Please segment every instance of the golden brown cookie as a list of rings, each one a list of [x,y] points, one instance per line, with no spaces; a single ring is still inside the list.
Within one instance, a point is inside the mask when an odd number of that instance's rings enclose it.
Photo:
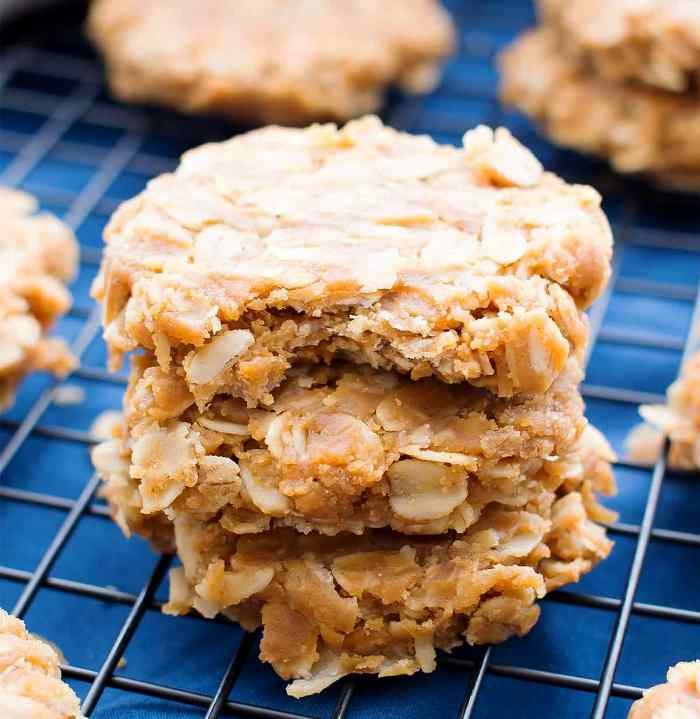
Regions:
[[[261,531],[272,526],[334,534],[386,527],[409,534],[437,534],[452,530],[462,532],[477,521],[485,507],[494,502],[511,507],[548,502],[558,487],[585,472],[578,450],[586,426],[578,386],[581,374],[574,362],[545,394],[503,400],[476,388],[443,384],[432,378],[413,382],[398,375],[350,365],[297,366],[276,393],[270,409],[251,410],[222,392],[203,409],[197,407],[185,384],[182,370],[165,373],[146,356],[137,360],[125,399],[125,421],[117,436],[93,451],[94,464],[107,483],[105,494],[121,494],[129,499],[113,502],[134,514],[186,514],[208,519],[215,517],[228,530],[238,534]],[[120,525],[125,529],[130,521],[117,514]]]
[[[663,184],[696,188],[700,165],[700,102],[695,94],[677,94],[623,84],[619,85],[592,74],[588,68],[567,56],[562,50],[556,32],[545,28],[528,33],[517,40],[501,57],[502,78],[501,97],[505,103],[515,106],[538,123],[544,134],[557,144],[606,158],[620,172],[649,174]]]
[[[590,67],[594,74],[615,83],[634,81],[672,92],[696,92],[700,78],[700,4],[695,0],[537,0],[542,20],[556,29],[562,51]]]
[[[655,686],[645,692],[643,698],[635,702],[630,711],[628,719],[697,719],[700,715],[700,660],[691,662],[680,662],[668,670],[667,683]]]
[[[343,676],[354,672],[393,676],[436,669],[435,649],[449,650],[461,644],[499,643],[512,636],[528,633],[541,613],[535,602],[547,592],[578,579],[608,554],[612,546],[602,528],[591,521],[581,493],[565,492],[546,507],[514,509],[491,505],[464,534],[421,538],[370,530],[359,536],[301,535],[290,530],[277,530],[239,537],[226,531],[217,522],[202,523],[185,516],[175,518],[173,538],[184,567],[171,572],[171,596],[165,612],[180,614],[194,608],[207,617],[222,613],[250,630],[262,624],[261,660],[269,662],[281,677],[294,680],[287,692],[296,698],[318,692]]]
[[[77,266],[78,246],[71,230],[57,219],[46,214],[35,214],[36,202],[29,194],[0,187],[0,408],[6,407],[12,402],[17,384],[28,373],[35,370],[48,370],[60,376],[67,374],[74,366],[74,361],[64,341],[47,337],[46,331],[56,319],[69,309],[71,298],[65,284],[72,278]]]
[[[105,58],[109,82],[115,94],[124,101],[159,102],[187,112],[218,112],[242,121],[258,123],[301,124],[320,119],[347,119],[379,108],[387,89],[395,84],[409,92],[426,92],[438,82],[441,63],[454,47],[452,20],[437,0],[320,0],[155,0],[145,3],[135,0],[93,0],[88,21],[89,34]]]
[[[672,466],[685,469],[692,469],[700,467],[700,351],[689,358],[683,367],[680,377],[667,389],[667,405],[642,405],[639,411],[646,424],[635,426],[627,440],[628,451],[630,459],[644,463],[653,463],[658,456],[664,434],[671,440],[669,462]]]
[[[427,137],[396,132],[370,116],[338,130],[334,125],[314,126],[305,130],[268,128],[186,152],[177,171],[153,180],[144,192],[118,209],[105,231],[106,251],[93,294],[104,304],[105,337],[114,359],[139,346],[153,350],[162,369],[184,366],[188,388],[201,403],[208,400],[222,383],[251,406],[271,404],[273,391],[294,363],[328,361],[336,357],[408,374],[414,380],[433,375],[449,384],[467,381],[503,396],[546,391],[572,357],[583,357],[588,327],[583,311],[602,292],[609,275],[612,237],[595,189],[569,184],[544,171],[533,155],[506,131],[481,127],[465,134],[463,148],[438,145]]]
[[[0,716],[7,719],[81,719],[79,700],[71,688],[62,681],[58,654],[49,644],[28,633],[23,622],[0,608]]]

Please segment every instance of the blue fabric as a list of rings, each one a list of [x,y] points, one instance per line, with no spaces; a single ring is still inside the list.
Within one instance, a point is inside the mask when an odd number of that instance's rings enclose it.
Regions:
[[[480,122],[506,124],[550,167],[571,180],[591,182],[604,192],[606,209],[617,227],[632,213],[633,226],[617,249],[621,272],[603,321],[603,332],[631,330],[682,342],[690,328],[693,293],[700,277],[698,201],[652,190],[639,182],[617,178],[601,162],[556,149],[538,136],[524,117],[500,109],[495,99],[495,53],[534,18],[528,0],[456,0],[448,3],[460,26],[461,53],[447,67],[442,85],[429,98],[393,98],[384,116],[401,129],[432,133],[439,141],[459,143],[463,131]],[[172,619],[149,609],[129,645],[119,675],[212,695],[242,634],[238,627],[194,618]],[[491,662],[598,678],[616,618],[615,612],[544,601],[541,621],[529,636],[494,649]],[[169,112],[119,108],[102,90],[101,114],[120,113],[131,120],[148,118],[155,128],[142,139],[139,156],[117,177],[77,231],[84,247],[100,248],[100,233],[114,205],[142,189],[152,167],[169,167],[186,148],[236,130],[218,121],[180,118]],[[130,608],[44,586],[25,616],[31,630],[57,642],[71,664],[98,671]],[[127,539],[104,517],[84,515],[51,572],[51,576],[138,593],[158,559],[141,539]],[[466,670],[444,666],[433,675],[380,681],[360,678],[348,715],[358,719],[440,719],[455,716],[473,677]],[[40,196],[46,208],[61,215],[125,130],[100,123],[100,111],[92,111],[68,128],[60,142],[27,176],[23,185]],[[2,476],[2,485],[75,500],[92,474],[85,444],[32,433]],[[669,663],[698,656],[700,626],[633,616],[615,680],[643,687],[661,680]],[[594,695],[487,674],[474,715],[480,719],[534,716],[553,719],[588,716]],[[679,371],[680,350],[615,344],[608,335],[593,350],[587,383],[661,394]],[[698,610],[700,549],[652,540],[636,598],[640,601]],[[65,517],[66,512],[3,499],[0,503],[0,565],[29,572],[34,569]],[[252,651],[230,696],[236,701],[327,717],[337,702],[339,687],[300,702],[286,698],[282,683],[269,668],[260,664]],[[85,430],[102,410],[119,407],[121,385],[72,377],[68,382],[85,389],[86,401],[78,406],[50,406],[40,424]],[[101,719],[150,719],[203,716],[203,710],[108,688],[94,713]],[[694,478],[668,476],[663,488],[655,526],[697,532],[700,498]],[[612,557],[571,590],[621,599],[635,546],[634,538],[619,536]],[[636,406],[591,398],[587,413],[621,452],[625,435],[638,420]],[[625,523],[640,522],[650,481],[650,471],[618,468],[619,496],[611,501]],[[75,88],[77,80],[54,78],[28,63],[10,78],[9,88],[62,99]],[[0,138],[11,138],[17,151],[46,123],[46,115],[13,106],[0,108]],[[59,323],[58,333],[73,340],[83,324],[96,267],[85,263],[73,285],[77,311]],[[20,421],[49,382],[44,376],[27,379],[5,420]],[[91,59],[91,52],[80,42],[77,25],[67,32],[53,32],[44,49]],[[634,279],[674,284],[687,299],[663,299],[623,286]],[[22,590],[22,583],[0,578],[0,605],[11,608]],[[106,349],[99,337],[86,349],[84,365],[103,369]],[[653,244],[667,232],[684,241],[679,249],[665,249]],[[607,716],[625,717],[630,701],[613,698]],[[0,142],[0,173],[16,152]],[[0,425],[0,448],[12,437],[12,426]],[[456,655],[478,658],[479,652],[465,647]],[[78,693],[84,696],[88,684],[70,680]],[[75,153],[76,141],[91,151]]]

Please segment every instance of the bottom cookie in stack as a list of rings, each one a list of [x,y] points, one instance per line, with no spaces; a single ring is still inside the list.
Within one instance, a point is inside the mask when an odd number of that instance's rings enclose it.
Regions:
[[[183,565],[171,571],[171,598],[164,611],[180,615],[194,609],[209,618],[221,613],[250,630],[263,626],[260,659],[270,663],[281,678],[294,680],[286,691],[297,698],[316,693],[350,672],[394,676],[436,669],[436,649],[449,651],[465,641],[471,644],[495,643],[529,632],[541,614],[536,602],[549,591],[580,578],[609,553],[612,546],[603,528],[594,521],[610,521],[614,516],[597,503],[594,492],[614,490],[607,444],[591,427],[582,436],[579,458],[566,479],[543,499],[516,508],[492,501],[465,532],[431,536],[411,536],[384,529],[367,529],[363,534],[303,535],[287,527],[242,536],[226,530],[216,515],[208,520],[172,509],[147,515],[136,513],[128,491],[106,492],[113,512],[130,529],[149,538],[158,548],[175,548]],[[109,464],[109,454],[96,453],[98,470],[113,483],[136,490],[126,462]]]

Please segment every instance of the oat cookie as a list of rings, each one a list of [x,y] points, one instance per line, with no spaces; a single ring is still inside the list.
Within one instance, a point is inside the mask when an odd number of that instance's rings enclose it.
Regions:
[[[28,194],[0,187],[0,409],[12,403],[16,386],[24,375],[33,370],[48,370],[62,377],[73,368],[74,360],[63,341],[46,337],[46,331],[57,318],[68,310],[72,299],[65,285],[75,272],[78,254],[76,241],[70,229],[54,217],[44,214],[35,215],[36,201]]]
[[[584,471],[578,450],[586,425],[577,387],[581,372],[573,362],[546,394],[502,400],[476,388],[446,385],[432,378],[414,382],[395,374],[350,366],[297,366],[277,392],[271,409],[253,410],[223,394],[202,410],[198,409],[180,371],[166,374],[147,357],[137,360],[125,399],[125,423],[118,436],[93,450],[95,465],[106,483],[105,494],[124,494],[130,499],[112,504],[131,507],[131,514],[186,514],[208,519],[214,517],[229,531],[242,534],[283,526],[331,534],[386,527],[409,534],[437,534],[452,530],[462,532],[477,521],[486,506],[494,502],[513,507],[547,501],[560,484]],[[130,522],[118,513],[117,519],[124,529]]]
[[[700,715],[700,660],[691,662],[680,662],[668,670],[667,683],[655,686],[645,692],[643,698],[635,702],[630,711],[628,719],[697,719]]]
[[[667,389],[667,405],[642,405],[639,411],[646,423],[634,428],[627,440],[629,458],[644,463],[654,463],[661,448],[663,435],[668,436],[671,441],[669,465],[684,469],[700,468],[700,351],[689,358],[683,367],[680,378]]]
[[[578,61],[590,67],[596,75],[615,83],[634,81],[672,92],[696,91],[700,78],[700,4],[695,0],[537,0],[542,20],[554,28],[560,40],[560,48]]]
[[[23,622],[0,608],[0,716],[10,719],[82,719],[78,698],[70,687],[61,681],[60,660],[55,650],[47,643],[28,633]]]
[[[369,531],[360,536],[301,535],[290,530],[276,530],[255,535],[237,536],[225,531],[217,522],[202,523],[184,516],[175,519],[174,538],[184,568],[172,571],[170,601],[165,610],[179,615],[193,608],[208,617],[221,612],[250,630],[262,624],[261,660],[269,662],[281,677],[295,680],[287,690],[295,698],[318,692],[343,676],[355,672],[392,676],[436,669],[435,649],[450,650],[466,640],[469,644],[496,643],[528,632],[540,616],[536,601],[548,591],[577,580],[611,551],[604,529],[590,521],[582,495],[573,490],[551,500],[549,507],[513,509],[491,505],[465,534],[443,537],[407,537],[393,532]]]
[[[539,162],[506,131],[481,127],[466,134],[463,149],[438,145],[427,137],[402,134],[368,116],[339,130],[331,124],[301,130],[270,127],[186,153],[177,171],[152,181],[145,191],[116,211],[105,232],[106,253],[93,293],[104,305],[105,336],[114,360],[138,346],[153,350],[165,372],[173,365],[184,367],[189,390],[202,403],[224,386],[251,406],[273,402],[271,393],[294,363],[328,361],[335,356],[409,374],[413,380],[433,375],[448,383],[468,381],[503,396],[546,391],[571,356],[582,358],[588,328],[582,312],[601,293],[610,273],[611,233],[595,189],[568,184],[543,170]]]
[[[394,84],[411,93],[429,92],[438,82],[441,63],[453,49],[454,33],[450,17],[437,0],[320,0],[152,0],[146,4],[137,0],[93,0],[88,22],[88,32],[104,57],[110,84],[117,97],[129,101],[162,103],[187,112],[216,112],[251,123],[303,124],[318,119],[345,119],[378,109],[388,88]]]
[[[418,537],[370,528],[358,536],[346,533],[330,536],[314,533],[304,535],[286,527],[243,535],[229,531],[217,517],[206,519],[182,510],[142,514],[134,504],[135,483],[128,476],[128,465],[121,468],[121,491],[107,492],[111,508],[127,529],[148,538],[157,549],[177,552],[184,566],[171,572],[171,596],[165,611],[179,615],[193,608],[209,618],[221,612],[249,630],[263,624],[261,655],[283,678],[296,680],[287,691],[296,698],[317,692],[348,673],[360,672],[391,676],[435,669],[435,648],[449,650],[461,643],[497,643],[530,630],[540,615],[536,600],[551,590],[578,579],[609,553],[612,545],[596,521],[612,521],[616,516],[598,504],[595,493],[614,490],[605,441],[594,432],[585,434],[580,457],[581,470],[566,478],[554,491],[516,508],[494,500],[464,533]]]
[[[501,93],[503,101],[518,108],[540,124],[544,133],[557,144],[607,158],[616,170],[627,173],[645,173],[657,178],[663,184],[680,184],[692,189],[700,171],[700,103],[695,95],[681,95],[628,85],[618,85],[593,75],[586,68],[562,53],[556,33],[549,29],[538,29],[519,38],[501,57],[502,78]]]

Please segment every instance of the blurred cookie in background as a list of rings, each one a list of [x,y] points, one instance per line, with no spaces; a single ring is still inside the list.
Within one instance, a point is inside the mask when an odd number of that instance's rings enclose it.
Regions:
[[[71,296],[65,284],[75,275],[78,258],[78,247],[72,231],[58,219],[44,213],[34,214],[37,206],[36,200],[26,193],[0,187],[0,410],[12,403],[17,385],[27,373],[37,370],[45,370],[64,377],[74,366],[74,359],[63,340],[46,336],[46,332],[56,319],[67,312],[71,304]]]
[[[671,92],[683,92],[696,87],[700,78],[700,4],[695,0],[565,0],[537,0],[538,10],[544,23],[555,28],[562,41],[561,47],[566,54],[590,66],[599,77],[616,83],[633,81]]]
[[[662,184],[697,191],[700,171],[700,100],[693,94],[677,94],[629,84],[617,84],[591,73],[589,69],[561,52],[559,39],[554,31],[548,28],[539,28],[520,37],[501,57],[501,97],[505,103],[514,106],[536,121],[544,133],[555,143],[608,159],[611,165],[619,172],[649,174]]]
[[[502,101],[529,116],[549,139],[560,145],[607,159],[617,172],[645,175],[664,188],[694,192],[700,191],[700,98],[697,81],[700,76],[700,4],[692,0],[665,2],[659,0],[538,0],[541,25],[519,37],[500,57]]]
[[[159,103],[190,113],[215,112],[246,123],[302,124],[319,119],[343,120],[380,108],[388,88],[395,84],[408,93],[427,92],[438,83],[441,63],[453,49],[455,40],[451,19],[437,0],[350,0],[340,3],[329,0],[243,0],[233,3],[222,0],[155,0],[145,4],[136,0],[94,0],[89,13],[88,33],[104,57],[111,89],[121,101]]]

